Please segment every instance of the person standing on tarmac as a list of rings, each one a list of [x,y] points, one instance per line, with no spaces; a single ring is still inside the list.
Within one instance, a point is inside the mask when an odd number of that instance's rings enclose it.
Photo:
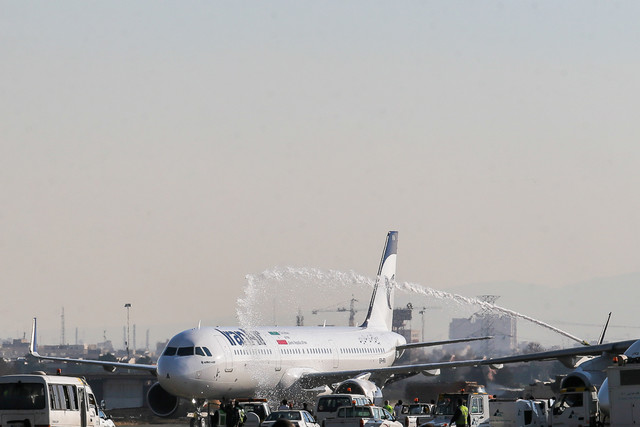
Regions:
[[[303,404],[303,410],[307,411],[308,412],[312,415],[314,415],[313,410],[310,408],[309,407],[307,403],[305,401]]]
[[[237,411],[237,414],[239,418],[239,424],[238,422],[239,427],[242,427],[246,421],[247,417],[246,418],[246,413],[243,407],[239,405],[238,401],[236,401],[235,404],[235,411]]]
[[[227,427],[242,427],[245,421],[244,416],[244,411],[239,405],[237,401],[235,401],[232,406],[230,403],[227,410]]]
[[[394,409],[393,408],[390,404],[389,400],[386,400],[385,399],[383,408],[387,410],[390,414],[392,414],[394,413]]]
[[[224,402],[217,402],[219,407],[212,416],[210,424],[213,427],[226,427],[226,415],[225,406]],[[216,402],[213,403],[216,404]]]
[[[393,415],[397,418],[401,415],[403,406],[403,404],[402,400],[398,400],[398,401],[394,407],[393,410]]]
[[[466,427],[470,425],[470,416],[468,408],[464,405],[462,399],[458,398],[457,403],[458,406],[452,417],[450,421],[451,426],[454,422],[457,427]]]

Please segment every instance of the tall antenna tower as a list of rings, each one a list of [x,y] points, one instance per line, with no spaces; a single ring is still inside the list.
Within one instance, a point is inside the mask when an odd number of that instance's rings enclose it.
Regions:
[[[495,336],[494,324],[497,316],[489,307],[483,307],[476,315],[481,319],[482,325],[481,334],[484,336]],[[496,295],[479,295],[478,299],[491,305],[495,305],[495,302],[501,297]],[[492,355],[494,349],[491,342],[493,340],[489,339],[484,341],[485,351],[485,355]]]
[[[147,329],[146,332],[146,344],[145,348],[148,352],[149,350],[149,331],[151,330]]]
[[[130,313],[131,303],[126,303],[123,308],[126,308],[127,316],[126,329],[125,340],[125,344],[127,355],[127,357],[129,357],[130,333]]]
[[[62,307],[61,314],[61,329],[60,344],[61,346],[65,345],[65,322],[64,307]]]

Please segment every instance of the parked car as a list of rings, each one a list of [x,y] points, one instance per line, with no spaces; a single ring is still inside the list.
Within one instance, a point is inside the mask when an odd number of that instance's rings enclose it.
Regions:
[[[302,410],[280,410],[272,412],[267,417],[261,425],[263,427],[270,427],[279,419],[286,419],[292,422],[297,427],[320,427],[313,416],[308,411]]]
[[[327,394],[319,396],[316,403],[316,414],[315,416],[318,423],[322,423],[326,418],[334,418],[339,407],[355,404],[360,405],[366,405],[372,403],[370,399],[364,395],[358,394],[344,394]]]
[[[335,418],[328,418],[323,421],[323,427],[404,427],[401,423],[397,421],[393,415],[385,409],[371,405],[359,406],[361,405],[353,405],[351,406],[344,406],[339,408]]]
[[[271,413],[271,411],[266,400],[253,400],[245,401],[237,399],[238,404],[246,413],[251,412],[256,413],[260,419],[261,422],[265,420],[267,416]]]

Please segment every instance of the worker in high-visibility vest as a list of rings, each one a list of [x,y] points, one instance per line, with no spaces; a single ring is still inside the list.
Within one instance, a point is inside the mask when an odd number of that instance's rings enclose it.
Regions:
[[[466,427],[470,425],[470,416],[468,408],[464,405],[462,399],[458,398],[457,402],[458,406],[453,416],[450,421],[450,425],[454,423],[458,427]]]

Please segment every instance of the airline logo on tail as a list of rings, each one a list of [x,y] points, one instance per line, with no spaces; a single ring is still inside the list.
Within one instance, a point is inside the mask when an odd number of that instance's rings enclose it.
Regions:
[[[393,309],[391,299],[391,295],[393,288],[393,284],[395,281],[395,275],[391,277],[391,279],[385,277],[385,281],[387,300],[388,307],[389,309]]]

